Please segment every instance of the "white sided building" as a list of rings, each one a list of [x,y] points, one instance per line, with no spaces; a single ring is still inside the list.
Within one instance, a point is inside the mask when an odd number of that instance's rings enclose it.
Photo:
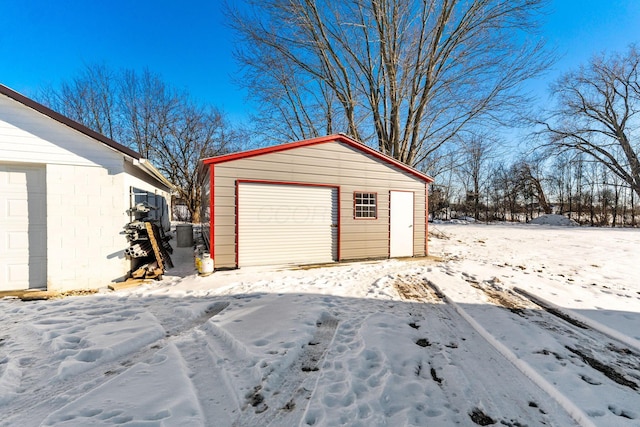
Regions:
[[[137,202],[146,201],[159,207],[157,213],[168,225],[168,202],[171,184],[141,155],[34,101],[0,84],[0,291],[32,289],[61,290],[98,288],[123,279],[132,266],[123,254],[128,244],[122,229],[130,220],[128,209]]]

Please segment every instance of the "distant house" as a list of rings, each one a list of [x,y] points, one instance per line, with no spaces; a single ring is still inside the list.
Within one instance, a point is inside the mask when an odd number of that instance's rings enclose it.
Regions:
[[[432,178],[347,136],[339,134],[205,159],[201,162],[205,177],[203,183],[203,200],[210,200],[203,214],[205,239],[208,243],[216,268],[231,268],[258,265],[303,264],[372,258],[423,256],[427,254],[428,186]]]
[[[128,245],[122,227],[131,220],[127,210],[137,202],[144,201],[159,205],[155,215],[168,221],[168,209],[165,202],[169,196],[171,184],[141,155],[34,101],[0,84],[0,290],[42,289],[63,290],[100,287],[122,278],[131,267],[123,252]]]

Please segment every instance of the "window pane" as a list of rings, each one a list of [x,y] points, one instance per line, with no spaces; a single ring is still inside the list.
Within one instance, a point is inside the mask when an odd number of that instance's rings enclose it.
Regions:
[[[354,214],[355,218],[376,218],[376,193],[354,193]]]

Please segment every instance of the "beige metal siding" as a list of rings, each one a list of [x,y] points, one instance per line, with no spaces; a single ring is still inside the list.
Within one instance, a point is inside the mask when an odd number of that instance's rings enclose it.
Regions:
[[[425,182],[366,153],[340,142],[329,142],[220,163],[214,166],[215,192],[215,261],[217,267],[236,267],[235,247],[236,180],[257,180],[273,182],[287,182],[334,185],[339,187],[340,209],[340,260],[385,257],[389,257],[389,192],[393,190],[414,191],[414,256],[425,255]],[[378,219],[353,219],[353,193],[357,192],[377,192]]]

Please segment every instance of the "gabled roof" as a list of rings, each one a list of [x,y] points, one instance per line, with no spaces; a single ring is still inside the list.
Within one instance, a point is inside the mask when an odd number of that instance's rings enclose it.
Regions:
[[[128,148],[97,132],[31,99],[1,84],[0,85],[0,94],[4,95],[61,123],[98,141],[136,160],[142,160],[142,155]]]
[[[381,161],[386,163],[429,183],[433,182],[433,178],[391,157],[369,147],[362,143],[343,134],[334,134],[326,136],[282,144],[269,147],[256,149],[214,157],[203,159],[202,162],[205,165],[213,165],[230,161],[258,156],[265,154],[283,151],[330,142],[340,142],[372,156]]]

